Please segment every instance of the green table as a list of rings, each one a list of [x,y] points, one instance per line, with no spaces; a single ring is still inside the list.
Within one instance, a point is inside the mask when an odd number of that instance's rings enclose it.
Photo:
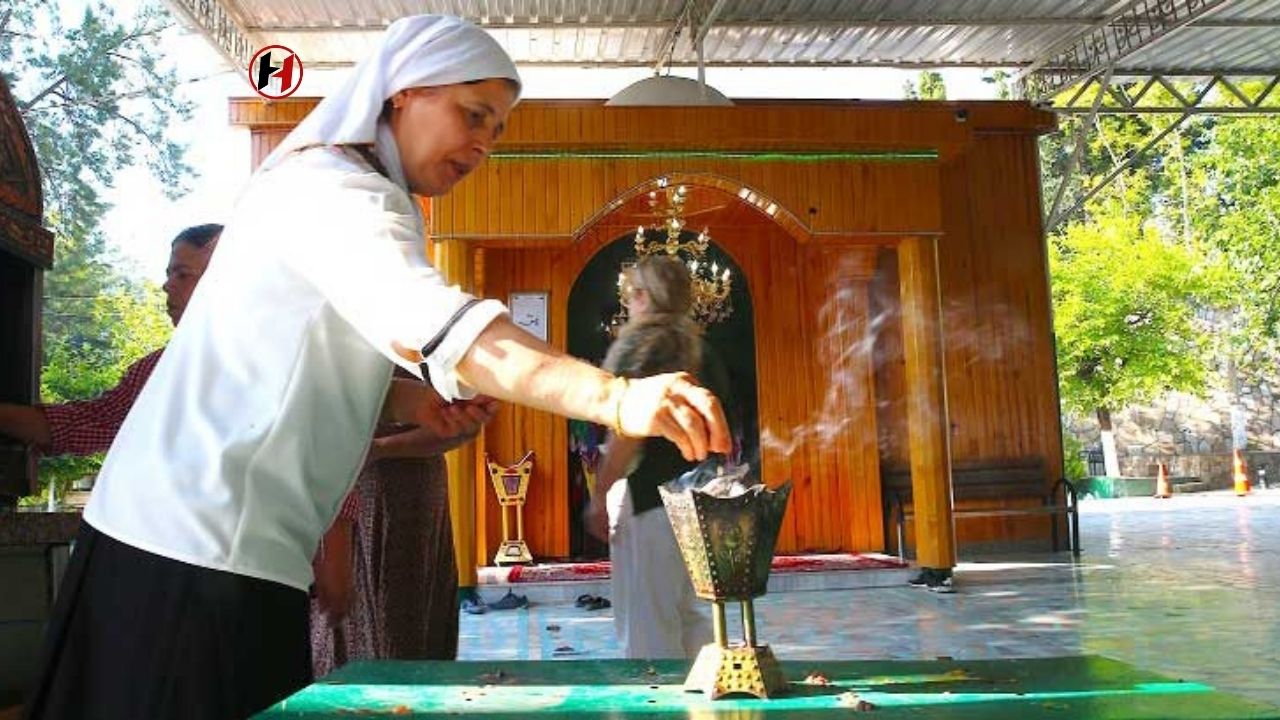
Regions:
[[[351,664],[261,713],[258,718],[336,718],[358,716],[448,717],[474,715],[489,718],[731,718],[735,719],[866,717],[870,718],[1097,719],[1201,719],[1280,718],[1280,708],[1226,695],[1200,683],[1177,681],[1106,658],[1090,656],[986,661],[847,661],[782,663],[793,692],[773,700],[730,699],[713,702],[681,688],[688,662],[635,660],[480,662],[367,662]],[[821,673],[831,684],[801,684],[810,673]]]

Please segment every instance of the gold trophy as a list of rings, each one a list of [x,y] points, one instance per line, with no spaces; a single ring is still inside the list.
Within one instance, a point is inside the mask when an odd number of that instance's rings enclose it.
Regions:
[[[532,471],[534,452],[529,450],[516,464],[504,467],[492,461],[486,452],[485,458],[488,471],[502,512],[502,533],[504,538],[494,557],[495,565],[531,563],[533,559],[524,538],[522,511],[526,500],[528,487]],[[516,525],[516,533],[514,539],[511,535],[508,517],[508,508],[513,508]]]
[[[737,493],[708,492],[695,486],[679,489],[689,475],[659,488],[697,596],[712,601],[715,642],[702,647],[685,682],[684,690],[704,692],[713,700],[729,694],[748,694],[761,698],[776,696],[786,689],[787,682],[768,645],[759,643],[756,633],[753,599],[765,594],[776,542],[791,489],[790,481],[774,491],[759,483]],[[740,602],[744,641],[731,643],[726,636],[725,602]],[[705,465],[690,472],[706,474]],[[714,481],[701,486],[711,490]]]

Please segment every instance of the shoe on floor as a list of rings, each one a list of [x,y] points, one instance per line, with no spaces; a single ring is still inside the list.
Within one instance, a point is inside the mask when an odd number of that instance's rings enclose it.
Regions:
[[[477,615],[486,613],[488,608],[482,599],[475,597],[467,597],[462,600],[460,605],[461,611],[468,614]]]
[[[595,596],[588,594],[583,594],[578,597],[575,602],[576,607],[589,610],[597,610],[611,607],[611,603],[608,599],[601,596]]]
[[[495,602],[490,604],[490,607],[495,610],[507,610],[523,608],[528,606],[527,596],[514,594],[510,589],[502,598]]]
[[[920,569],[919,573],[908,580],[908,584],[919,587],[924,587],[934,592],[943,593],[954,593],[952,571],[948,569],[925,568]]]

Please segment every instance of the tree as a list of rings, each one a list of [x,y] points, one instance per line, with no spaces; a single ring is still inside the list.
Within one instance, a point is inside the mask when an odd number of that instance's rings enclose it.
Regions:
[[[1014,98],[1015,94],[1011,85],[1012,75],[1007,71],[997,69],[983,75],[982,81],[995,87],[996,98],[1000,100],[1009,100]]]
[[[1060,132],[1044,136],[1041,142],[1042,194],[1046,213],[1050,210],[1060,182],[1068,183],[1059,209],[1064,211],[1076,204],[1087,190],[1096,186],[1116,167],[1127,168],[1097,195],[1094,206],[1103,205],[1109,198],[1121,201],[1125,212],[1164,223],[1170,220],[1169,208],[1181,209],[1187,190],[1181,171],[1188,166],[1183,162],[1188,153],[1198,152],[1206,143],[1206,134],[1213,121],[1208,118],[1192,120],[1168,135],[1155,147],[1144,153],[1138,153],[1149,141],[1178,120],[1174,117],[1165,115],[1103,114],[1088,129],[1073,172],[1069,172],[1083,115],[1060,117]],[[1164,87],[1155,87],[1142,95],[1141,105],[1172,105],[1175,100]],[[1141,90],[1141,83],[1113,83],[1111,93],[1133,97]],[[1090,208],[1082,205],[1066,219],[1077,221],[1088,220]],[[1173,84],[1184,96],[1196,96],[1198,91],[1190,82]],[[1094,89],[1077,102],[1087,104],[1093,100]],[[1108,95],[1102,106],[1115,106],[1116,100]]]
[[[176,71],[160,66],[156,50],[160,37],[174,24],[168,12],[157,5],[144,5],[127,25],[117,21],[111,5],[101,0],[86,6],[78,26],[63,27],[57,6],[48,1],[0,0],[0,65],[9,83],[42,165],[47,220],[56,234],[82,238],[92,233],[106,209],[100,190],[111,186],[117,171],[143,161],[174,198],[183,192],[191,169],[184,163],[184,148],[166,137],[167,127],[191,116],[191,106],[178,95]]]
[[[183,147],[168,138],[167,128],[190,117],[190,106],[177,92],[179,83],[174,70],[162,67],[156,50],[163,33],[174,24],[168,12],[158,6],[144,5],[130,21],[118,22],[110,4],[99,0],[88,4],[74,26],[63,26],[59,8],[49,1],[0,0],[0,70],[8,81],[33,143],[42,172],[46,224],[55,232],[55,267],[45,277],[44,350],[41,390],[43,400],[53,402],[93,396],[115,384],[130,363],[165,342],[169,329],[158,287],[129,278],[98,227],[108,208],[102,196],[121,169],[143,162],[172,196],[182,192],[191,173],[183,158]],[[41,478],[62,484],[96,469],[97,459],[44,459]]]
[[[1062,400],[1066,409],[1082,414],[1095,413],[1102,428],[1108,475],[1120,474],[1109,415],[1113,410],[1153,399],[1169,391],[1201,392],[1206,386],[1208,347],[1196,319],[1197,309],[1221,303],[1228,280],[1225,269],[1208,261],[1195,249],[1162,238],[1154,226],[1131,214],[1118,213],[1114,207],[1095,210],[1091,221],[1071,223],[1050,245],[1050,267],[1053,281],[1054,319]]]
[[[1280,123],[1273,117],[1233,117],[1219,119],[1209,131],[1211,142],[1188,160],[1191,185],[1199,190],[1188,200],[1190,225],[1225,257],[1241,274],[1240,321],[1242,340],[1233,348],[1242,369],[1250,373],[1274,369],[1277,360],[1276,343],[1280,338]]]
[[[45,320],[66,327],[68,331],[47,333],[41,382],[41,397],[46,402],[54,403],[94,396],[115,385],[129,365],[167,342],[172,330],[169,320],[163,311],[163,293],[155,284],[143,282],[110,289],[93,296],[51,296],[46,299]],[[71,481],[95,473],[101,464],[101,456],[45,458],[41,460],[41,476],[44,481],[56,483],[63,493]]]
[[[945,82],[939,72],[926,70],[920,72],[917,83],[909,80],[904,83],[904,98],[914,100],[946,100]]]
[[[1213,345],[1205,361],[1219,370],[1211,379],[1233,395],[1233,441],[1241,448],[1246,440],[1241,390],[1246,383],[1273,379],[1280,361],[1280,259],[1276,231],[1280,194],[1275,188],[1280,157],[1280,127],[1273,118],[1197,115],[1177,126],[1142,156],[1136,151],[1174,121],[1170,116],[1109,115],[1099,117],[1081,154],[1077,179],[1069,184],[1061,208],[1067,208],[1115,166],[1127,168],[1089,203],[1070,214],[1069,222],[1096,223],[1097,207],[1118,206],[1120,211],[1161,229],[1164,235],[1212,261],[1232,268],[1232,282],[1221,288],[1221,308],[1213,313],[1208,338]],[[1055,180],[1065,177],[1078,117],[1063,119],[1063,132],[1042,142],[1046,210],[1056,192]],[[1213,102],[1242,104],[1230,91],[1185,81],[1174,84],[1183,97],[1196,97],[1209,90]],[[1140,104],[1173,105],[1168,89],[1158,86],[1147,91]],[[1264,83],[1238,83],[1243,94],[1253,99],[1266,89]],[[1113,93],[1135,97],[1139,88],[1128,82],[1113,86]],[[1109,95],[1102,104],[1114,105],[1117,101]],[[1280,105],[1280,93],[1267,102]]]

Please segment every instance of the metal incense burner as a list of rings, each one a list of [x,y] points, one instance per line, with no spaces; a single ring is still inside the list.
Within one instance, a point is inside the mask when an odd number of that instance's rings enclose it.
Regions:
[[[749,694],[760,698],[777,697],[788,685],[768,645],[758,643],[752,599],[765,595],[776,542],[791,489],[790,481],[774,491],[757,483],[739,494],[721,495],[727,483],[714,490],[716,470],[707,469],[705,464],[659,489],[697,596],[712,602],[715,642],[702,647],[685,682],[684,690],[705,692],[712,700],[731,694]],[[740,602],[744,641],[731,643],[727,638],[725,604],[730,601]]]

